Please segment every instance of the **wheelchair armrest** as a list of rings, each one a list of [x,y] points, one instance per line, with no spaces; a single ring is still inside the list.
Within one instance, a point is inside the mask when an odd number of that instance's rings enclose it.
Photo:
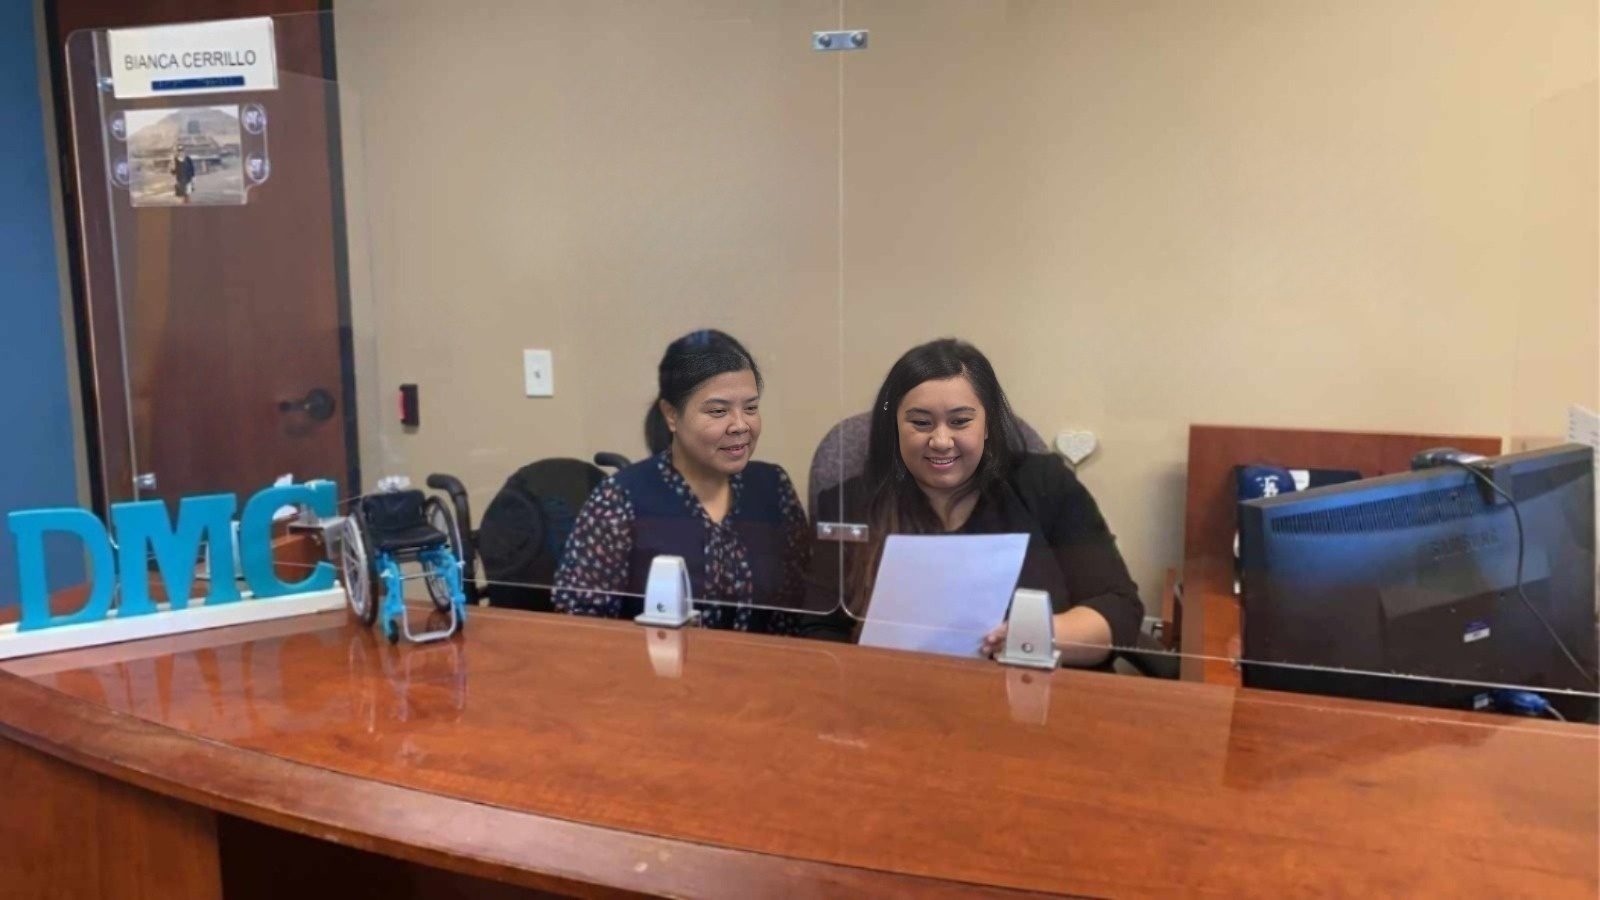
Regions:
[[[1138,635],[1137,648],[1119,650],[1118,654],[1144,676],[1177,680],[1180,676],[1180,661],[1177,655],[1169,651],[1158,641],[1141,631]]]
[[[602,452],[594,454],[593,461],[597,466],[619,470],[631,464],[628,458],[620,454],[609,452]]]

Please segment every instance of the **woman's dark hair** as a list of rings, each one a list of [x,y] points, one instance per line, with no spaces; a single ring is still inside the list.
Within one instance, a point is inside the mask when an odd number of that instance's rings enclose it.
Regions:
[[[898,410],[906,394],[927,381],[966,377],[984,410],[986,426],[984,450],[973,477],[956,491],[954,501],[987,491],[1003,481],[1025,449],[1017,421],[988,359],[972,344],[954,339],[940,339],[912,348],[893,365],[878,392],[871,412],[868,453],[864,475],[868,500],[869,542],[856,556],[850,583],[850,599],[859,613],[870,593],[882,548],[889,533],[942,533],[943,522],[906,466],[900,452]]]
[[[663,401],[680,411],[690,395],[707,380],[722,374],[749,370],[753,374],[759,392],[762,388],[762,378],[754,359],[739,341],[727,334],[713,329],[701,329],[685,335],[670,343],[658,366],[658,394],[651,402],[644,421],[645,440],[651,454],[663,452],[671,445],[672,435],[658,402]]]

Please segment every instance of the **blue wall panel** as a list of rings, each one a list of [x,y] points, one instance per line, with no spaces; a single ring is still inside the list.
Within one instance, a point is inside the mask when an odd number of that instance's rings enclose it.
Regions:
[[[57,248],[52,224],[49,167],[35,43],[35,10],[33,0],[0,0],[0,123],[0,161],[0,239],[0,357],[0,514],[19,508],[78,504],[68,363],[60,313]],[[52,585],[60,586],[82,579],[82,551],[70,542],[47,546]],[[8,532],[0,526],[0,605],[15,602],[17,579],[15,550]]]

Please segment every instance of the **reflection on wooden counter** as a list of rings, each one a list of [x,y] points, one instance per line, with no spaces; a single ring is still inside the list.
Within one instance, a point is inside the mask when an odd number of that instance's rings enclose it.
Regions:
[[[1196,890],[1270,897],[1322,892],[1428,895],[1484,894],[1594,897],[1597,883],[1597,732],[1592,728],[1286,695],[1089,672],[1017,673],[986,663],[710,631],[671,632],[579,618],[478,610],[464,634],[442,644],[393,647],[337,613],[12,662],[0,676],[0,736],[198,806],[454,872],[562,892],[584,885],[701,895],[968,893],[981,887],[1112,896]]]

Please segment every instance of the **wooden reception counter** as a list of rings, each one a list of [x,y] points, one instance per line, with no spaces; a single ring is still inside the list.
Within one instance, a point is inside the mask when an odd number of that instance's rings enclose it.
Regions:
[[[392,647],[335,613],[12,661],[0,667],[0,895],[26,897],[538,896],[639,893],[715,897],[802,896],[1142,895],[1595,896],[1600,886],[1600,741],[1594,727],[1423,710],[1097,673],[1022,673],[987,664],[801,641],[475,609],[466,634],[446,644]]]

